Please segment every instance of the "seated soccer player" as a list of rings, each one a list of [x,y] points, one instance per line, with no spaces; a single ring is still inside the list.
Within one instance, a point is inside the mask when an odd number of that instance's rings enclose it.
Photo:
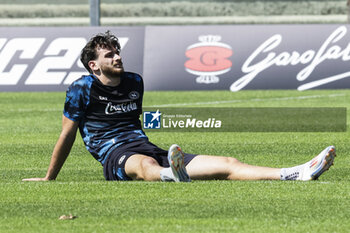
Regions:
[[[120,54],[120,46],[118,38],[108,32],[94,36],[84,47],[81,54],[81,61],[90,74],[82,77],[71,84],[67,91],[63,114],[61,134],[54,148],[50,164],[46,176],[41,178],[24,179],[24,181],[38,181],[55,180],[69,153],[75,140],[78,128],[87,149],[103,167],[105,180],[134,180],[187,182],[198,179],[258,180],[262,179],[277,180],[315,180],[332,165],[336,155],[334,146],[330,146],[325,149],[317,156],[307,163],[292,168],[274,168],[254,166],[242,163],[233,157],[199,155],[184,153],[178,145],[172,145],[168,151],[162,149],[151,143],[142,129],[139,117],[142,112],[142,103],[144,90],[142,77],[137,74],[124,71],[123,65]]]

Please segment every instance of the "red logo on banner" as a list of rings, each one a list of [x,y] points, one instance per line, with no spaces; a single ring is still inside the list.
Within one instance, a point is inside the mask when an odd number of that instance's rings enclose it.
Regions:
[[[219,83],[219,77],[216,77],[229,71],[233,63],[228,59],[232,54],[232,50],[230,46],[226,44],[219,42],[221,40],[221,36],[215,35],[206,35],[204,36],[200,36],[199,39],[200,43],[193,44],[187,48],[186,52],[186,56],[190,59],[184,64],[186,71],[192,74],[197,75],[196,82],[208,84],[213,83]]]

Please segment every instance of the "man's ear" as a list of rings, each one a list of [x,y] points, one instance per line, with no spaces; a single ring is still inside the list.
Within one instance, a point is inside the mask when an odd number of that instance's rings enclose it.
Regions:
[[[99,69],[99,67],[96,61],[94,60],[92,60],[88,62],[88,65],[92,71],[98,71]]]

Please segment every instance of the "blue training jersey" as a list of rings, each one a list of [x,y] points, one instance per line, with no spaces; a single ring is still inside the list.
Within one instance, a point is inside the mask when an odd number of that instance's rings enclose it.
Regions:
[[[128,72],[124,72],[121,78],[121,83],[115,87],[105,86],[93,75],[83,76],[71,84],[67,91],[64,109],[64,115],[72,121],[79,121],[79,130],[88,151],[103,165],[107,158],[109,152],[122,145],[139,140],[149,140],[143,131],[139,117],[142,112],[142,102],[144,89],[143,86],[143,81],[140,75]]]

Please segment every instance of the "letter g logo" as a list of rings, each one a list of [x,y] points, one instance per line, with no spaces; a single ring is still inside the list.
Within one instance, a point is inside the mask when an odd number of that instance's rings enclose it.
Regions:
[[[186,61],[184,65],[187,72],[195,75],[199,75],[196,80],[197,83],[206,83],[206,84],[219,82],[219,78],[215,75],[220,75],[225,73],[229,71],[233,63],[228,59],[232,54],[232,50],[230,46],[226,44],[219,42],[221,40],[221,36],[211,35],[207,35],[205,36],[200,36],[199,39],[201,42],[192,45],[188,47],[185,54],[190,60]]]

